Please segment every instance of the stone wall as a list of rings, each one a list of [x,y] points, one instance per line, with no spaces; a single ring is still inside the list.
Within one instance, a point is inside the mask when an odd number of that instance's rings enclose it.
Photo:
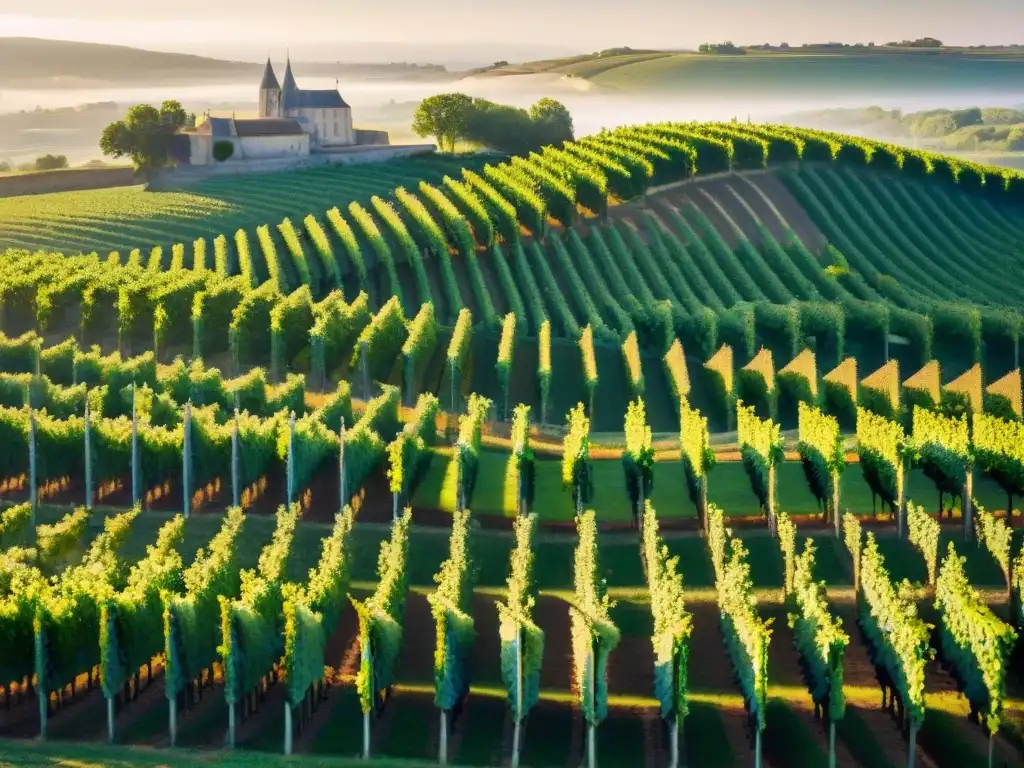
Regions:
[[[350,165],[378,162],[436,152],[436,146],[432,144],[400,145],[357,146],[333,149],[300,158],[286,157],[223,163],[200,166],[180,166],[161,170],[148,184],[148,189],[158,191],[201,182],[213,178],[251,173],[274,173],[333,164]]]
[[[135,175],[132,167],[113,167],[111,168],[80,168],[22,173],[0,176],[0,197],[8,197],[124,186],[128,186],[142,183]]]

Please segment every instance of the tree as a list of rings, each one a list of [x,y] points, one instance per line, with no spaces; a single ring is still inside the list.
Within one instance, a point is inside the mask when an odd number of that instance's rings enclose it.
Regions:
[[[59,169],[64,169],[69,167],[67,157],[63,155],[56,155],[49,154],[38,157],[35,161],[35,169],[41,171]]]
[[[181,129],[195,124],[195,115],[187,113],[178,101],[167,100],[157,109],[149,105],[137,105],[130,108],[124,120],[109,124],[103,131],[100,141],[100,149],[106,155],[117,158],[129,156],[138,170],[149,172],[165,166],[170,162],[169,150],[171,137]]]
[[[530,108],[529,115],[534,124],[535,130],[535,136],[539,147],[549,145],[559,145],[564,142],[574,140],[574,127],[572,117],[568,109],[561,103],[551,98],[546,97],[541,99]]]
[[[442,151],[454,151],[456,140],[463,138],[473,105],[472,97],[459,93],[447,93],[428,97],[420,103],[414,114],[412,129],[419,137],[435,136]]]

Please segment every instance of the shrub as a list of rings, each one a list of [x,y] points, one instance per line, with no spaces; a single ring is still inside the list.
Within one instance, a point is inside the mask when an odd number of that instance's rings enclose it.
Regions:
[[[234,153],[234,146],[232,142],[222,140],[214,142],[212,153],[214,158],[217,162],[223,162],[231,158]]]

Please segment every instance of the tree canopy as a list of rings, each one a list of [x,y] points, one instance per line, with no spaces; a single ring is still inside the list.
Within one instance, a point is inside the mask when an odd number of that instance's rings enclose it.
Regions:
[[[179,101],[169,100],[164,102],[159,109],[149,105],[137,105],[129,108],[125,119],[109,124],[104,130],[100,139],[100,149],[105,155],[117,158],[129,156],[137,169],[148,172],[165,166],[169,163],[171,137],[183,128],[195,126],[195,115],[186,112]]]
[[[462,140],[514,155],[524,155],[545,145],[555,145],[574,139],[574,128],[571,115],[564,105],[551,98],[542,98],[528,110],[496,103],[480,98],[472,98],[462,93],[449,93],[425,98],[417,108],[412,127],[418,136],[435,136],[442,151],[453,151],[457,141]]]

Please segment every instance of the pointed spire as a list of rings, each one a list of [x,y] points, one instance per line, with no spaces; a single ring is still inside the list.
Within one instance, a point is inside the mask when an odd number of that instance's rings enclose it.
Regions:
[[[298,90],[298,88],[292,72],[290,57],[290,51],[289,49],[286,62],[286,68],[283,85],[283,90],[286,91]]]
[[[280,86],[277,79],[269,57],[268,57],[260,86],[260,90],[280,90]]]

